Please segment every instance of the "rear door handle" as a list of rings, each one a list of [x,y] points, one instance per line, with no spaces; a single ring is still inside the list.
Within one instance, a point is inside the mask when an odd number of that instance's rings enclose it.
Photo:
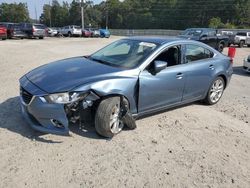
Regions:
[[[209,69],[214,70],[214,68],[215,70],[214,65],[210,65],[209,68]]]
[[[183,73],[179,73],[177,74],[176,75],[177,80],[178,79],[182,79],[183,77]]]

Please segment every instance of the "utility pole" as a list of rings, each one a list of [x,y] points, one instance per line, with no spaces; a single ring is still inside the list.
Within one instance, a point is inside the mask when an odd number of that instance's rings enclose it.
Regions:
[[[82,27],[82,31],[84,28],[84,6],[85,0],[81,0],[81,13]]]
[[[108,29],[108,0],[106,0],[105,4],[106,10],[106,17],[105,15],[106,19],[106,29]]]
[[[37,14],[36,3],[35,6],[35,15],[36,19],[35,17],[36,21],[35,21],[37,24]]]
[[[52,26],[51,17],[51,2],[49,2],[49,8],[50,6],[49,10],[49,14],[50,24],[50,28]]]

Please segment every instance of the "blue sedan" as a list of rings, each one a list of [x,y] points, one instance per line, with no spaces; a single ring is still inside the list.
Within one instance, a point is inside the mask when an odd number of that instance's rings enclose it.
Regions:
[[[134,37],[116,41],[93,54],[89,56],[83,56],[61,60],[36,68],[20,78],[20,96],[23,115],[32,128],[42,132],[66,135],[69,133],[69,125],[83,123],[94,122],[97,133],[105,137],[112,137],[120,132],[126,126],[132,129],[137,127],[134,119],[173,107],[201,100],[210,105],[217,103],[223,95],[223,91],[228,85],[233,72],[232,67],[232,59],[222,54],[205,44],[199,42],[176,38],[138,37]]]

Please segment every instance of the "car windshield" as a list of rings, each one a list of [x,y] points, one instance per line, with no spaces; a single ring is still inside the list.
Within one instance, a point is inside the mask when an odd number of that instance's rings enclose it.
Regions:
[[[184,35],[198,36],[200,36],[202,32],[202,30],[196,29],[188,29],[186,30],[181,34]]]
[[[247,36],[247,34],[245,33],[237,33],[238,36]]]
[[[12,27],[16,29],[20,28],[21,27],[20,24],[13,24]]]
[[[155,50],[158,46],[158,44],[149,42],[145,42],[134,40],[124,39],[115,42],[105,47],[97,52],[88,57],[92,60],[105,64],[112,66],[115,66],[125,68],[133,68],[138,66]]]

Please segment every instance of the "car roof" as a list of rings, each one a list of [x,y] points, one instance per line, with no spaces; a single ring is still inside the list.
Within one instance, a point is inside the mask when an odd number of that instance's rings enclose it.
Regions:
[[[188,40],[176,37],[168,36],[161,36],[163,37],[157,36],[137,36],[133,37],[130,37],[127,39],[132,40],[136,40],[144,42],[154,43],[163,44],[171,42],[180,41],[191,41],[189,40]]]

